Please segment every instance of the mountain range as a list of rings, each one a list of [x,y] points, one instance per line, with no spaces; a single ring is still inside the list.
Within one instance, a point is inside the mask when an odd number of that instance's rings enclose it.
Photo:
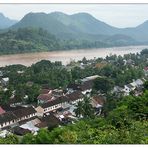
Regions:
[[[129,36],[135,40],[144,42],[148,40],[148,21],[146,21],[140,25],[136,27],[126,28],[120,28],[114,27],[93,17],[93,16],[87,13],[79,13],[71,15],[68,15],[61,12],[53,12],[48,14],[44,13],[29,13],[24,16],[21,20],[12,26],[10,28],[14,29],[26,27],[40,27],[46,30],[60,38],[68,39],[71,38],[71,39],[75,38],[91,39],[100,40],[113,35],[122,35],[122,39],[124,34],[126,39],[128,35]]]
[[[12,20],[7,17],[5,17],[1,12],[0,15],[0,29],[4,29],[9,27],[13,25],[19,21],[16,20]]]
[[[47,14],[42,12],[40,13],[29,13],[24,16],[20,21],[11,20],[8,18],[4,17],[4,15],[0,13],[0,26],[1,32],[5,32],[9,30],[17,30],[20,28],[41,28],[45,30],[49,33],[54,35],[57,39],[64,40],[83,40],[91,42],[95,42],[102,43],[102,45],[106,44],[108,46],[116,46],[133,45],[148,44],[148,20],[143,23],[135,27],[125,28],[118,28],[110,25],[97,19],[91,15],[87,13],[77,13],[72,15],[68,15],[64,13],[60,12],[54,12]]]

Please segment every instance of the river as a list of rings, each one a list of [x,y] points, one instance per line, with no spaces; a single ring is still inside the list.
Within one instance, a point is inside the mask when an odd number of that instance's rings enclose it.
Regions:
[[[148,48],[148,44],[147,46],[135,46],[117,47],[108,48],[90,49],[81,49],[77,50],[61,51],[44,52],[30,53],[19,54],[5,55],[1,55],[0,58],[0,67],[2,67],[8,65],[16,64],[20,64],[24,65],[29,66],[32,64],[44,59],[47,60],[49,60],[53,62],[56,61],[63,61],[61,62],[65,65],[67,64],[72,60],[76,60],[74,61],[80,60],[84,57],[88,58],[86,59],[91,59],[95,57],[97,58],[100,57],[106,57],[106,56],[111,54],[122,55],[130,53],[139,53],[142,49],[147,48]]]

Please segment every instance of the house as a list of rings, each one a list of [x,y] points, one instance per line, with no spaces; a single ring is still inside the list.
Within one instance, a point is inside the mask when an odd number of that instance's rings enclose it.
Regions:
[[[132,91],[136,89],[137,85],[134,80],[132,83],[126,85],[130,88],[131,92]]]
[[[41,94],[37,97],[38,103],[39,104],[41,104],[46,103],[54,99],[55,98],[51,95],[53,94]]]
[[[37,115],[36,110],[32,107],[25,107],[25,108],[13,111],[13,113],[17,118],[17,122],[27,119],[28,119]]]
[[[29,121],[30,123],[31,121],[33,125],[36,125],[42,122],[41,121],[37,116],[36,118]]]
[[[41,94],[51,94],[52,93],[52,89],[42,89],[40,93]]]
[[[11,105],[9,106],[21,105],[23,103],[21,99],[19,98],[14,97],[16,96],[11,96],[13,97],[9,97],[11,98],[9,99],[7,104]]]
[[[91,103],[94,108],[98,108],[103,107],[104,103],[105,105],[106,99],[105,100],[104,96],[100,96],[96,95],[91,98]]]
[[[39,106],[36,108],[35,109],[37,112],[37,116],[41,117],[39,116],[43,116],[44,112],[44,109],[40,106]]]
[[[146,68],[145,66],[143,70],[146,77],[147,75],[148,77],[148,66]]]
[[[3,128],[11,125],[16,123],[17,121],[17,117],[11,112],[7,112],[0,115],[0,128]]]
[[[0,115],[5,113],[5,111],[0,105]]]
[[[81,90],[82,94],[85,94],[83,95],[91,93],[93,87],[94,81],[93,80],[90,80],[83,82],[80,86],[79,90]]]
[[[55,97],[59,97],[64,95],[63,92],[63,90],[55,89],[52,91],[52,95]]]
[[[47,128],[47,127],[51,129],[55,127],[58,127],[61,123],[59,119],[55,117],[51,112],[49,115],[45,115],[41,120],[41,123],[37,124],[36,127],[41,128]]]
[[[114,86],[113,91],[111,92],[116,93],[118,93],[122,92],[123,88],[119,86]]]
[[[81,91],[76,91],[70,94],[67,94],[66,96],[71,104],[75,104],[80,101],[83,101],[83,95]]]
[[[18,126],[17,126],[12,129],[13,133],[20,136],[24,136],[26,134],[31,133],[31,131],[27,129],[22,128]]]
[[[62,107],[62,105],[67,104],[65,103],[69,101],[67,97],[65,96],[60,96],[62,97],[58,97],[58,98],[43,104],[40,106],[44,109],[44,113],[52,111]]]
[[[7,76],[6,78],[2,78],[1,80],[1,84],[4,86],[8,86],[7,85],[9,82],[9,78]]]
[[[72,83],[68,85],[67,88],[68,93],[71,93],[77,90],[80,90],[80,84],[78,84]]]
[[[143,85],[145,83],[140,79],[138,79],[134,82],[138,85],[136,86],[139,87]]]
[[[39,131],[39,128],[35,126],[32,122],[28,121],[30,122],[27,122],[19,127],[22,127],[20,128],[27,129],[33,133],[35,133]]]
[[[82,82],[91,81],[89,80],[94,80],[99,77],[102,77],[98,75],[93,75],[95,76],[91,76],[81,79]]]
[[[124,96],[130,95],[129,94],[131,91],[131,87],[133,86],[128,85],[124,85],[124,89],[123,90]]]
[[[0,106],[6,111],[4,112],[8,112],[15,111],[20,109],[24,109],[26,107],[18,106],[13,107],[15,106],[11,106],[7,104],[8,105],[4,105]]]
[[[95,113],[96,115],[100,115],[102,111],[102,107],[103,107],[106,101],[106,98],[103,96],[96,95],[92,97],[91,100],[91,104],[94,109],[95,109]]]
[[[82,95],[83,93],[84,95],[90,93],[92,90],[93,84],[93,80],[89,80],[85,81],[80,84],[70,84],[67,86],[68,94],[73,93],[75,91],[82,91]]]

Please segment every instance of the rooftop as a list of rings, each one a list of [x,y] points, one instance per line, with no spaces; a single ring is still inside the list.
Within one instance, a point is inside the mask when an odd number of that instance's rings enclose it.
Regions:
[[[5,111],[1,106],[0,109],[0,115],[5,113]]]
[[[37,98],[38,100],[47,101],[51,100],[53,96],[50,94],[40,94]]]
[[[24,117],[25,116],[36,113],[36,110],[32,107],[27,107],[25,108],[13,111],[13,114],[18,118]]]
[[[8,82],[9,80],[9,78],[7,76],[6,78],[2,78],[2,80]]]
[[[0,115],[0,124],[3,123],[11,121],[17,119],[16,115],[11,112],[7,112],[5,113]]]

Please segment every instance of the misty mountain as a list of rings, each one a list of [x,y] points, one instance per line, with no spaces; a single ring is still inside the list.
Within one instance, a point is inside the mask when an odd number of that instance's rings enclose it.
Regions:
[[[127,28],[121,29],[120,28],[120,33],[126,35],[130,36],[139,41],[146,42],[144,41],[148,41],[148,21],[145,21],[145,22],[141,24],[136,27]]]
[[[117,28],[107,24],[106,23],[99,20],[98,20],[91,15],[87,13],[79,13],[71,15],[69,15],[59,12],[53,12],[48,14],[44,13],[29,13],[24,16],[19,22],[15,24],[11,27],[9,28],[14,29],[30,27],[42,28],[46,30],[50,33],[56,35],[57,38],[62,39],[79,39],[95,41],[104,41],[105,39],[115,35],[122,35],[122,40],[119,40],[125,42],[128,42],[127,38],[127,36],[131,39],[132,37],[132,42],[144,42],[148,41],[148,33],[147,35],[148,29],[148,21],[147,21],[140,25],[136,27],[130,28]],[[128,41],[131,43],[131,40]]]
[[[0,29],[4,29],[9,27],[15,24],[16,23],[18,22],[16,20],[12,20],[7,17],[5,17],[1,12],[0,15]]]

